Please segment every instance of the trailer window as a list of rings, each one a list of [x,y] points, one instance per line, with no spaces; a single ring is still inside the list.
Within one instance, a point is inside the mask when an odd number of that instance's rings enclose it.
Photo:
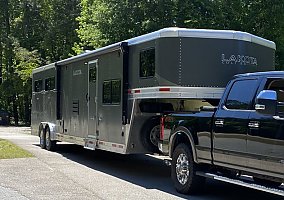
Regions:
[[[45,90],[47,91],[55,89],[55,77],[52,77],[45,79]]]
[[[140,77],[142,78],[146,78],[153,77],[155,74],[155,48],[151,48],[151,49],[144,50],[140,52]]]
[[[34,83],[34,92],[38,92],[42,91],[43,87],[43,85],[42,80],[36,80]]]
[[[121,91],[121,87],[120,80],[112,80],[112,104],[118,104],[120,103]]]
[[[111,104],[111,81],[104,81],[103,86],[103,103],[106,104]]]
[[[107,80],[109,81],[104,81],[103,86],[103,103],[106,104],[119,104],[121,100],[121,81],[119,80]]]
[[[89,71],[89,82],[96,82],[96,68],[94,67],[95,68],[90,68]]]

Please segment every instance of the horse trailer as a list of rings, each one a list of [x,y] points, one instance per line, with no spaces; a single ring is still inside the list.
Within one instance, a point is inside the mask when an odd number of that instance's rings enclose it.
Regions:
[[[199,109],[217,105],[222,95],[226,85],[233,75],[243,73],[250,72],[274,70],[275,48],[275,43],[248,33],[238,31],[173,28],[166,28],[161,30],[110,45],[35,69],[32,74],[33,91],[32,96],[32,134],[40,136],[41,147],[52,151],[58,141],[64,141],[81,145],[88,149],[100,149],[123,154],[144,153],[153,153],[158,151],[160,116],[165,113],[176,111],[195,111]]]

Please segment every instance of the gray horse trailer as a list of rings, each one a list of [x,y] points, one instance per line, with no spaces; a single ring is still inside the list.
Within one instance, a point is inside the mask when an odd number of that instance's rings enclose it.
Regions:
[[[114,44],[38,68],[33,71],[32,118],[32,134],[39,135],[41,147],[50,150],[54,149],[57,141],[64,141],[81,145],[88,149],[100,149],[124,154],[137,153],[152,153],[158,151],[159,129],[160,116],[165,113],[177,111],[195,111],[217,105],[227,83],[233,75],[241,73],[274,70],[275,43],[245,32],[220,30],[207,30],[172,28],[167,28]]]

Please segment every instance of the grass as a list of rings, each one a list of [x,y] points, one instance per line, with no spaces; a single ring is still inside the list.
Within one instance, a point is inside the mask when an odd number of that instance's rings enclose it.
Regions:
[[[20,158],[33,157],[33,155],[27,151],[6,140],[0,139],[0,159],[7,159]]]

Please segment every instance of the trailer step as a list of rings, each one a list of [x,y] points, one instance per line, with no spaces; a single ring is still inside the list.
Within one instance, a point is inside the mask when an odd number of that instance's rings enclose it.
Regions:
[[[246,177],[240,177],[240,179],[233,179],[225,177],[211,173],[201,172],[199,171],[195,173],[197,174],[197,175],[216,180],[225,182],[230,183],[241,186],[258,190],[270,193],[277,195],[284,196],[284,189],[283,184],[278,188],[274,188],[268,187],[254,183],[253,181]]]
[[[84,148],[87,149],[91,150],[95,150],[97,145],[97,140],[93,138],[88,137],[88,138],[85,139],[84,142],[85,140]]]

